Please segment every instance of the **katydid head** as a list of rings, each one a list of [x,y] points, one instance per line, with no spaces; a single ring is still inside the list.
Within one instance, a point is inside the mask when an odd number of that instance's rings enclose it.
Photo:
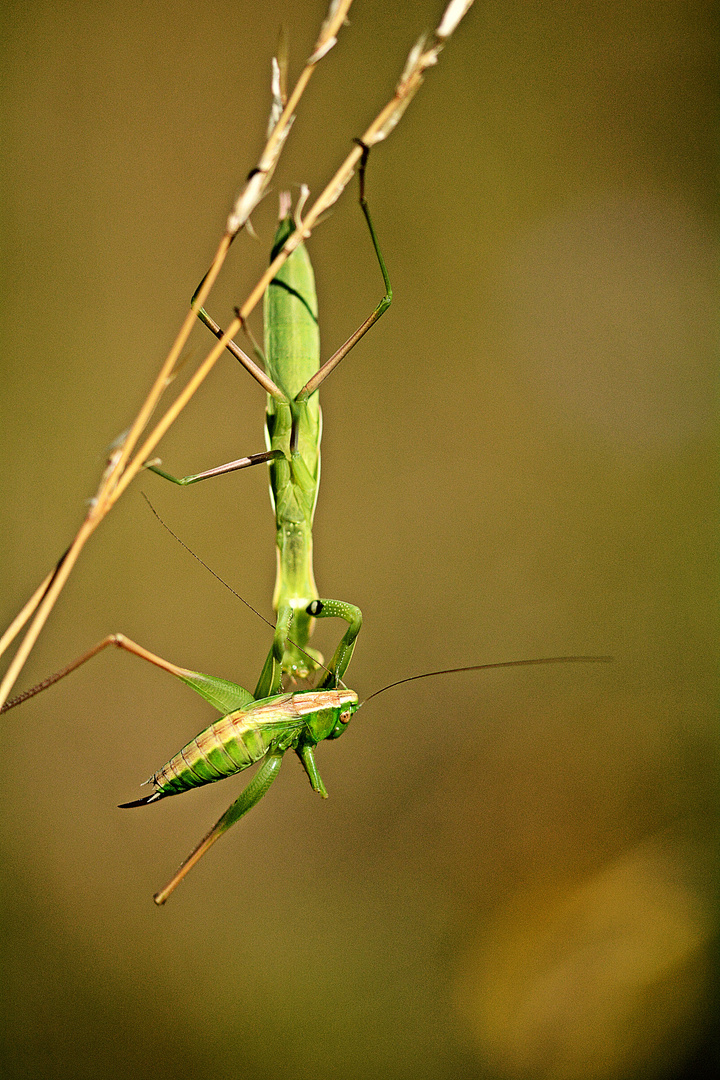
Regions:
[[[327,738],[330,739],[335,739],[343,734],[353,716],[359,707],[359,702],[356,694],[352,691],[344,689],[336,692],[343,700],[335,724]]]
[[[358,707],[358,696],[354,691],[342,688],[334,690],[318,690],[302,692],[293,696],[295,708],[303,717],[315,745],[326,739],[335,739],[342,734]]]

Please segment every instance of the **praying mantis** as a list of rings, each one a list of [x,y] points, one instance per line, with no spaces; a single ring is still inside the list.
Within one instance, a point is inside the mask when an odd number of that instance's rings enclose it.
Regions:
[[[223,714],[223,719],[203,732],[153,777],[157,791],[126,806],[144,805],[193,786],[222,778],[264,759],[255,778],[186,861],[168,886],[154,898],[161,904],[207,848],[262,797],[277,774],[284,752],[294,748],[316,792],[328,797],[313,757],[313,747],[323,739],[338,738],[358,705],[357,694],[344,688],[338,689],[350,661],[362,622],[361,611],[351,603],[318,597],[312,562],[312,529],[320,472],[321,415],[317,398],[317,388],[391,304],[392,289],[365,198],[365,174],[368,150],[364,148],[359,171],[360,201],[383,276],[385,295],[360,328],[320,367],[316,291],[311,263],[304,246],[297,247],[268,288],[265,298],[265,371],[261,370],[232,340],[227,346],[268,392],[266,419],[267,451],[183,478],[176,478],[152,462],[148,469],[182,486],[265,462],[269,464],[271,500],[275,511],[277,531],[277,579],[273,604],[278,616],[272,645],[253,694],[231,681],[180,667],[152,653],[121,634],[112,634],[53,676],[7,703],[6,710],[42,691],[112,644],[177,676]],[[340,617],[349,624],[327,667],[318,652],[307,647],[315,618]],[[270,261],[295,227],[285,196]],[[280,694],[283,678],[308,680],[321,674],[319,688],[302,693]],[[220,339],[224,333],[201,308],[199,316]]]
[[[363,621],[358,607],[339,600],[320,599],[314,577],[312,529],[320,476],[320,448],[322,422],[317,390],[332,371],[385,312],[392,302],[392,288],[365,197],[365,176],[369,150],[365,146],[359,167],[360,201],[383,278],[386,293],[364,322],[321,367],[316,291],[312,266],[304,244],[295,250],[267,288],[264,301],[265,352],[263,370],[231,340],[226,347],[268,392],[265,429],[267,450],[200,473],[178,478],[151,463],[149,469],[181,487],[265,462],[269,463],[270,495],[276,518],[277,573],[273,604],[277,619],[273,642],[254,694],[258,698],[279,692],[284,677],[293,681],[315,679],[322,668],[322,656],[308,646],[315,618],[340,617],[349,624],[320,686],[334,686],[339,667],[347,668]],[[301,220],[302,202],[298,206],[295,224],[289,212],[289,196],[281,196],[280,221],[270,258],[271,262]],[[202,308],[198,316],[219,339],[225,333]]]
[[[277,573],[273,604],[277,617],[273,641],[252,697],[258,699],[278,694],[284,678],[294,682],[315,679],[322,670],[321,688],[335,688],[350,661],[362,623],[360,608],[341,600],[320,599],[314,579],[312,529],[320,476],[320,445],[322,426],[318,395],[319,386],[384,313],[392,301],[392,288],[365,197],[365,175],[369,150],[364,146],[359,168],[360,202],[384,280],[385,295],[361,325],[321,367],[317,302],[313,270],[304,244],[296,248],[269,284],[265,298],[265,370],[261,369],[232,339],[225,345],[268,393],[265,430],[268,450],[181,479],[161,469],[158,459],[147,463],[147,469],[181,487],[266,462],[269,466],[270,495],[276,519]],[[172,665],[121,634],[112,634],[57,673],[4,704],[4,712],[53,684],[109,646],[119,647],[175,675],[219,708],[236,708],[247,700],[245,689],[238,700],[233,683]],[[339,617],[349,624],[326,668],[319,653],[307,646],[316,618]],[[297,226],[289,212],[289,198],[283,193],[279,223],[270,257],[270,263]],[[197,315],[220,340],[225,333],[201,307]]]

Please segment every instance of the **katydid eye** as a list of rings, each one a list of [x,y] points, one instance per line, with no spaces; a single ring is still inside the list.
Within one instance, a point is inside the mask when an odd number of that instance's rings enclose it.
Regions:
[[[350,721],[352,715],[350,710],[346,710],[340,714],[339,719],[341,723],[346,724]]]

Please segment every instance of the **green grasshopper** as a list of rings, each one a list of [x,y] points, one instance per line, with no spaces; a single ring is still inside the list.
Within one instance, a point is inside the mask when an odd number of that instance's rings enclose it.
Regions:
[[[270,495],[276,518],[277,573],[273,604],[277,617],[273,643],[256,688],[255,697],[277,694],[284,681],[315,680],[323,666],[321,655],[308,646],[316,617],[341,617],[349,625],[320,684],[323,688],[334,687],[338,666],[347,667],[363,620],[358,607],[338,600],[320,599],[314,578],[312,529],[320,475],[320,447],[322,423],[317,391],[327,376],[389,307],[393,293],[365,197],[365,174],[368,152],[366,147],[359,168],[360,200],[384,280],[386,294],[367,319],[321,367],[315,280],[309,257],[303,244],[296,249],[267,288],[264,300],[265,349],[263,370],[232,341],[226,347],[268,392],[265,429],[267,450],[194,475],[176,478],[153,462],[147,467],[164,478],[182,486],[265,462],[269,465]],[[288,198],[282,198],[279,224],[270,260],[274,259],[297,224],[289,213]],[[202,308],[198,315],[219,339],[224,332]]]
[[[251,782],[189,856],[165,888],[155,895],[154,901],[161,906],[191,868],[223,833],[250,810],[264,795],[277,775],[285,753],[292,748],[296,752],[309,778],[313,790],[327,799],[327,792],[315,763],[314,748],[320,741],[340,737],[358,706],[358,696],[352,689],[316,690],[270,696],[255,701],[249,693],[245,705],[224,716],[202,732],[152,776],[155,791],[145,798],[120,805],[124,808],[146,805],[204,784],[212,783],[241,771],[260,761],[261,765]]]

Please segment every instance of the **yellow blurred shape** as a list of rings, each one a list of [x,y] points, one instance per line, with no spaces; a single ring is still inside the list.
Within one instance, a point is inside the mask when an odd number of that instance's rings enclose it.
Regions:
[[[455,987],[456,1002],[480,1048],[483,1059],[499,1076],[561,1079],[622,1077],[639,1068],[661,1075],[692,1046],[693,1027],[706,985],[708,959],[703,948],[711,933],[711,919],[705,903],[688,881],[696,856],[691,846],[665,835],[662,841],[653,841],[626,853],[579,886],[575,883],[562,890],[552,886],[514,900],[504,907],[466,954]]]

